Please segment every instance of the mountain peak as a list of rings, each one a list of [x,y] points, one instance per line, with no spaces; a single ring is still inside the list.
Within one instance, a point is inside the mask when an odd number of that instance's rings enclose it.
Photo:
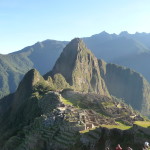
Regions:
[[[28,71],[24,78],[25,82],[29,82],[32,83],[32,87],[33,86],[40,80],[41,76],[39,72],[35,69],[30,69],[32,70]]]
[[[69,51],[67,50],[72,51],[79,51],[87,49],[85,44],[82,39],[78,38],[74,38],[73,41],[72,39],[70,43],[69,41],[69,43],[64,50],[65,51]]]
[[[118,35],[122,36],[126,36],[130,34],[126,31],[123,31]]]
[[[54,75],[58,73],[62,74],[65,78],[67,82],[75,88],[75,90],[85,92],[93,92],[109,96],[109,94],[106,87],[104,82],[100,75],[100,71],[97,58],[93,55],[91,51],[89,50],[81,39],[77,38],[75,38],[66,46],[58,59],[54,67],[51,72],[46,74],[45,77],[48,77],[50,74],[53,78],[54,76]]]
[[[103,31],[99,34],[103,35],[107,35],[109,34],[105,31]]]
[[[31,69],[31,70],[27,72],[23,79],[20,83],[17,90],[20,94],[20,91],[26,91],[28,93],[29,91],[29,94],[32,90],[33,86],[35,86],[37,83],[42,81],[43,80],[44,80],[42,76],[40,74],[36,69]]]
[[[79,38],[77,37],[73,39],[69,42],[72,43],[70,42],[75,42],[80,43],[78,42],[83,41]]]
[[[71,75],[72,73],[72,69],[74,69],[74,66],[78,58],[79,53],[81,55],[82,52],[87,53],[85,52],[90,52],[86,47],[86,46],[83,41],[79,38],[75,38],[69,42],[63,50],[63,51],[60,56],[57,60],[51,72],[46,74],[45,77],[47,77],[49,75],[53,76],[58,73],[62,74],[66,79],[66,81],[72,84],[72,79]]]

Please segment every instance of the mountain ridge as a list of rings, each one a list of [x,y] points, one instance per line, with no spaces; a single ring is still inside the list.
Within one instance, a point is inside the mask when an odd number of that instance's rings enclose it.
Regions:
[[[62,50],[66,45],[68,42],[57,41],[53,40],[47,40],[45,41],[36,43],[35,46],[30,46],[21,51],[7,55],[1,55],[0,59],[1,61],[0,66],[1,70],[0,75],[0,80],[1,84],[0,89],[0,97],[2,97],[6,95],[15,91],[24,74],[28,71],[33,68],[35,68],[42,74],[44,74],[50,70],[51,70],[57,59],[62,51]],[[90,41],[85,43],[88,45],[91,45],[89,48],[94,52],[95,56],[99,58],[104,56],[104,60],[108,62],[111,62],[107,60],[109,60],[113,63],[131,68],[140,73],[142,73],[150,82],[150,77],[149,75],[150,73],[148,69],[146,69],[146,65],[149,63],[150,57],[149,53],[147,49],[150,47],[148,43],[150,34],[142,33],[130,34],[126,33],[126,35],[109,34],[105,32],[100,34],[99,34],[87,38],[83,38],[84,41]],[[114,50],[113,45],[113,41],[111,44],[112,46],[108,46],[111,40],[115,41],[115,46],[117,50]],[[127,51],[127,48],[129,53],[129,54],[125,56],[124,55],[122,56],[122,51]],[[118,41],[116,40],[122,38],[122,37],[127,40],[126,41],[125,43],[124,40],[121,40],[122,44]],[[127,41],[130,41],[130,46],[128,47],[128,43]],[[108,54],[108,51],[111,52],[111,55]],[[104,33],[107,38],[103,37]],[[119,54],[119,58],[115,57]],[[99,44],[103,44],[99,47],[98,46]],[[103,40],[105,40],[105,44],[104,45]],[[116,52],[118,52],[118,53],[116,56]],[[125,54],[128,52],[123,52]]]
[[[53,40],[52,41],[48,40],[43,42],[44,47],[41,47],[38,43],[32,46],[29,46],[20,51],[6,55],[0,55],[0,80],[0,98],[1,98],[10,93],[13,93],[16,89],[19,84],[25,73],[27,73],[30,69],[35,68],[42,74],[45,74],[54,64],[58,56],[61,52],[65,45],[65,42],[61,42]],[[39,45],[40,47],[37,46]],[[38,61],[41,60],[40,62]]]
[[[79,150],[83,149],[88,150],[93,148],[97,149],[101,148],[102,150],[109,146],[110,148],[114,148],[118,142],[125,148],[128,143],[135,149],[139,150],[146,138],[150,135],[148,127],[144,128],[134,125],[135,121],[149,121],[138,112],[120,100],[107,94],[103,94],[104,91],[97,92],[104,89],[98,87],[105,83],[108,71],[107,64],[103,61],[98,61],[96,57],[88,50],[80,39],[73,39],[65,48],[53,69],[51,74],[49,72],[46,76],[46,81],[37,70],[33,69],[28,72],[20,83],[16,92],[0,100],[0,148],[3,150],[24,150],[22,149],[31,150],[35,149],[38,150],[58,149],[67,150]],[[72,85],[68,85],[66,77],[66,74],[61,74],[61,70],[62,65],[69,65],[68,60],[62,60],[69,56],[64,52],[69,50],[73,57],[73,63],[71,71],[79,73],[79,72],[83,73],[80,80],[76,79]],[[76,87],[76,82],[79,87],[86,88],[82,85],[85,78],[88,84],[88,89],[81,89]],[[96,83],[92,84],[92,76],[94,76]],[[93,86],[97,88],[95,91],[89,90]],[[116,129],[109,129],[108,126],[116,127]],[[71,74],[70,78],[77,78]],[[71,53],[75,50],[75,54]],[[104,82],[99,82],[103,79]],[[76,70],[77,67],[80,70]],[[90,76],[90,78],[86,77]]]

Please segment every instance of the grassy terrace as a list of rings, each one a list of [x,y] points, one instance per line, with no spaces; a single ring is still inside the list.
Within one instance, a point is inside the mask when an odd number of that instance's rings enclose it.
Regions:
[[[61,101],[65,104],[67,105],[71,105],[77,108],[84,108],[82,109],[87,108],[89,107],[85,105],[87,104],[85,104],[81,101],[81,97],[77,95],[75,95],[71,98],[69,98],[67,99],[63,97],[61,97]]]
[[[86,133],[90,131],[95,130],[97,128],[101,127],[105,127],[109,129],[117,128],[118,129],[123,130],[127,130],[131,128],[133,126],[127,126],[120,123],[119,125],[101,125],[98,127],[96,127],[91,129],[80,131],[80,133]]]
[[[88,107],[84,107],[88,104],[84,103],[84,101],[81,101],[82,97],[77,95],[74,95],[73,98],[68,98],[68,99],[61,97],[61,101],[65,104],[72,105],[78,108],[80,108],[84,109],[84,108],[88,109]],[[98,127],[105,127],[109,129],[117,128],[118,129],[123,130],[127,130],[131,128],[133,126],[128,126],[120,122],[115,122],[118,124],[116,125],[101,125]],[[150,129],[150,121],[136,121],[133,123],[139,126],[147,128],[148,126]],[[114,105],[113,103],[109,102],[103,102],[102,105],[103,103],[104,107],[113,107]],[[91,131],[89,130],[94,130],[97,128],[93,128],[91,129],[80,131],[80,133],[85,133]],[[121,107],[120,103],[117,107],[121,108]],[[90,108],[96,110],[96,108],[95,107],[91,108],[93,107]]]
[[[149,127],[150,129],[150,121],[135,121],[134,124],[135,124],[142,127],[146,128]]]
[[[116,128],[122,130],[127,130],[131,128],[133,126],[129,126],[122,124],[124,123],[116,122],[118,125],[101,125],[101,127],[105,127],[111,129]]]
[[[133,126],[120,125],[101,125],[101,127],[105,127],[111,129],[116,128],[122,130],[127,130],[131,128]]]
[[[117,122],[119,124],[117,125],[101,125],[98,127],[105,127],[111,129],[116,128],[122,130],[127,130],[131,128],[133,126],[127,126],[121,123]],[[136,121],[133,123],[139,126],[141,126],[145,128],[149,127],[150,129],[150,121]],[[95,130],[96,128],[96,127],[91,129],[80,131],[80,133],[86,133],[92,130]]]
[[[72,103],[68,100],[62,97],[61,96],[61,100],[64,104],[69,105],[73,105],[73,103]]]
[[[81,133],[87,133],[88,132],[96,129],[96,127],[93,128],[85,130],[79,131]]]

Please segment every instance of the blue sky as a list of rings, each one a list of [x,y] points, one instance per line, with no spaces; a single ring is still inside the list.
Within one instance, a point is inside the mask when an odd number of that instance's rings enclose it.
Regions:
[[[85,37],[105,31],[109,33],[119,33],[122,31],[128,31],[129,33],[142,32],[146,32],[150,33],[150,0],[0,0],[0,54],[6,54],[13,51],[19,50],[38,41],[42,41],[47,39],[64,40],[70,40],[76,37]]]

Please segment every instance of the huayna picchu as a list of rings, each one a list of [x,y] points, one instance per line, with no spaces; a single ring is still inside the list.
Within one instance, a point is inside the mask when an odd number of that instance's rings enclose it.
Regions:
[[[97,59],[79,38],[75,38],[64,49],[54,66],[52,70],[42,77],[38,71],[34,69],[30,70],[24,77],[15,93],[7,96],[0,100],[0,149],[3,150],[94,150],[103,150],[107,147],[114,149],[119,142],[125,150],[128,145],[137,150],[140,150],[146,140],[150,140],[150,123],[148,119],[139,113],[145,111],[140,106],[145,100],[148,106],[144,107],[146,114],[149,113],[149,101],[140,93],[143,89],[148,96],[149,85],[144,78],[139,76],[134,72],[120,68],[116,65],[114,70],[119,74],[123,75],[127,78],[120,77],[117,83],[111,64],[107,64],[103,61]],[[134,93],[130,92],[131,89],[124,83],[126,79],[129,83],[131,78],[134,78],[135,87],[134,88]],[[136,111],[131,107],[136,101],[135,94],[142,96],[137,101],[137,107],[134,107],[141,112]],[[120,99],[117,98],[123,98],[125,102],[134,100],[130,105],[126,104]],[[125,97],[121,89],[126,89],[126,93],[131,96]],[[120,89],[120,93],[115,91],[116,88]],[[117,85],[113,87],[115,81]],[[137,82],[142,85],[137,86]]]

